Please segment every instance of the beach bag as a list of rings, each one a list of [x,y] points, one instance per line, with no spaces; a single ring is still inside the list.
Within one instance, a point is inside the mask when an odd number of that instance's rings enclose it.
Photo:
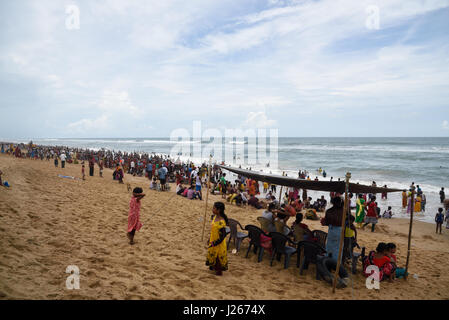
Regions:
[[[395,274],[396,278],[401,279],[399,278],[404,278],[406,275],[407,274],[408,276],[408,271],[407,273],[405,272],[405,268],[396,268]]]
[[[308,209],[306,213],[306,219],[313,220],[319,220],[318,215],[317,217],[316,211],[312,209]]]

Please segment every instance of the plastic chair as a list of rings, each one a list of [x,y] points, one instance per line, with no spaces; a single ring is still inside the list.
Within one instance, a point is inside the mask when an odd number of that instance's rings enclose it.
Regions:
[[[323,247],[326,247],[327,233],[323,231],[319,230],[313,230],[312,232],[314,237],[318,239],[318,243]]]
[[[268,219],[264,217],[260,216],[261,217],[257,217],[258,222],[260,223],[261,227],[262,230],[266,230],[268,232],[273,231],[275,230],[269,230],[272,229],[271,224],[272,226],[272,222]]]
[[[244,229],[238,221],[233,219],[228,219],[229,226],[230,230],[230,236],[228,240],[227,247],[229,248],[230,241],[233,239],[234,241],[234,245],[238,253],[242,240],[248,237],[248,234],[243,232],[239,232],[237,226],[240,226],[240,229],[244,230]]]
[[[292,230],[294,242],[298,243],[299,242],[304,240],[304,238],[305,230],[302,228],[297,226],[292,229]]]
[[[300,241],[297,246],[297,265],[300,269],[299,272],[301,276],[304,269],[307,270],[310,263],[312,263],[316,265],[318,256],[325,255],[326,251],[322,246],[314,242],[308,241]],[[317,268],[316,273],[316,279],[320,281],[320,277]]]
[[[278,219],[274,221],[274,225],[275,225],[276,232],[281,233],[285,235],[289,235],[291,231],[291,229],[282,221]]]
[[[262,230],[258,227],[253,225],[246,225],[244,230],[248,230],[248,234],[250,241],[250,243],[247,250],[245,258],[248,258],[248,254],[253,246],[253,252],[258,255],[258,262],[262,262],[261,261],[263,257],[264,249],[261,245],[260,235],[262,234],[268,237],[270,236],[267,234]],[[258,254],[257,250],[259,250]]]
[[[283,234],[278,232],[272,232],[268,235],[272,238],[272,246],[273,250],[270,263],[272,267],[274,258],[276,255],[279,262],[281,255],[285,255],[284,265],[284,269],[287,269],[289,265],[290,259],[293,254],[297,252],[297,249],[286,245],[287,242],[291,244],[296,245],[296,244]]]

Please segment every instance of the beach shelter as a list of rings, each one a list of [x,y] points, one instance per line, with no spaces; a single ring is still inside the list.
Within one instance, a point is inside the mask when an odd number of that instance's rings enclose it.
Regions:
[[[350,183],[351,174],[347,172],[345,181],[314,181],[270,174],[238,168],[222,165],[217,165],[221,168],[245,177],[260,181],[283,186],[319,191],[336,192],[336,193],[345,194],[344,206],[342,224],[342,229],[340,238],[339,257],[336,270],[339,270],[341,262],[341,254],[343,243],[346,217],[349,207],[348,203],[349,201],[348,194],[351,193],[357,194],[362,193],[381,193],[402,192],[403,189],[376,187],[363,185],[356,183]],[[412,205],[408,244],[408,249],[406,267],[407,272],[410,251],[413,214],[413,207]],[[333,289],[334,293],[337,280],[338,273],[337,271],[334,280]],[[414,193],[414,189],[412,186],[412,196],[411,200],[413,204]]]

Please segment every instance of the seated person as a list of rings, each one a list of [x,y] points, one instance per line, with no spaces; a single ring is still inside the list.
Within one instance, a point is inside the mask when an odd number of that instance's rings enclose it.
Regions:
[[[291,217],[296,216],[296,210],[293,206],[293,205],[288,204],[284,206],[285,212],[287,214],[291,216]]]
[[[152,182],[150,184],[150,189],[155,190],[157,189],[157,183],[156,178],[153,178]]]
[[[311,208],[316,209],[314,210],[319,211],[320,207],[320,203],[318,201],[317,199],[316,202],[315,200],[311,206]]]
[[[392,212],[392,208],[390,205],[387,210],[385,210],[382,216],[384,218],[391,219],[393,214]]]
[[[292,223],[291,228],[293,230],[293,234],[295,234],[295,232],[296,228],[300,228],[302,229],[300,233],[304,234],[303,235],[303,239],[295,239],[295,241],[300,241],[304,240],[309,241],[314,241],[318,240],[314,238],[312,232],[306,224],[302,223],[303,217],[302,213],[297,213],[296,216],[296,220]]]
[[[270,191],[266,194],[265,199],[267,200],[271,200],[272,196],[272,192]]]
[[[186,197],[187,197],[187,195],[189,190],[190,189],[186,187],[182,193],[181,192],[181,196]]]
[[[176,193],[177,195],[181,195],[183,192],[185,188],[181,185],[183,184],[178,184],[176,188]]]
[[[327,200],[323,197],[325,196],[321,196],[320,200],[319,198],[318,201],[319,207],[318,211],[324,211],[327,205]]]
[[[270,205],[269,203],[267,210],[265,210],[261,216],[267,219],[271,222],[268,228],[268,230],[263,230],[268,232],[272,232],[276,231],[275,224],[274,226],[274,221],[276,217],[275,209],[275,205],[271,203]]]
[[[187,198],[191,200],[194,199],[194,193],[195,193],[193,185],[192,187],[191,185],[188,189],[187,194]]]
[[[308,209],[309,208],[311,207],[311,203],[312,199],[313,198],[309,197],[304,201],[304,208]]]
[[[284,211],[280,210],[282,211],[278,212],[274,220],[274,224],[277,232],[283,233],[284,235],[288,236],[290,231],[287,226],[287,221],[290,217],[289,215],[285,213],[285,209]]]
[[[397,265],[397,259],[395,255],[396,249],[396,245],[393,243],[388,243],[387,246],[387,250],[386,252],[387,254],[390,258],[392,263],[396,269],[394,275],[393,274],[393,279],[396,278],[403,278],[405,275],[405,268],[398,268]]]
[[[373,272],[367,274],[366,270],[369,265],[376,265],[379,269],[379,281],[383,281],[383,280],[387,279],[391,282],[395,273],[396,267],[394,263],[391,263],[391,258],[387,255],[388,247],[386,243],[380,242],[377,247],[375,251],[371,251],[365,258],[363,262],[363,272],[365,277],[369,277]]]
[[[250,199],[248,201],[248,205],[250,205],[256,208],[257,209],[261,209],[262,207],[260,203],[259,204],[259,200],[260,199],[256,198],[253,194]]]
[[[300,212],[302,209],[304,205],[304,203],[302,203],[302,202],[299,198],[295,200],[292,205],[293,205],[293,206],[297,212]]]

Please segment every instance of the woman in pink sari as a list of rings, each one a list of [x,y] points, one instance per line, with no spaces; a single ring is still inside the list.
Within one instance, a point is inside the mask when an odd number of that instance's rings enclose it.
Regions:
[[[131,245],[134,244],[134,236],[136,231],[139,231],[143,224],[140,221],[140,210],[141,204],[140,200],[145,196],[141,187],[136,187],[133,191],[133,196],[130,201],[130,207],[129,211],[128,222],[127,235]]]

